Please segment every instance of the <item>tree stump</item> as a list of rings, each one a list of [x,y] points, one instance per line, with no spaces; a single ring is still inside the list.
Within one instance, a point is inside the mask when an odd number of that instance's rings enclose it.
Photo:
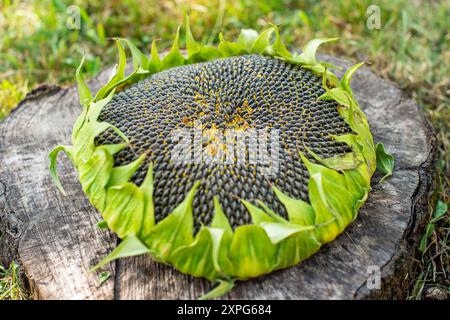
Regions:
[[[65,88],[42,86],[27,96],[6,120],[0,123],[0,260],[5,265],[13,259],[20,262],[35,298],[48,299],[194,299],[211,289],[212,285],[204,280],[182,274],[171,267],[154,262],[149,256],[121,259],[102,269],[110,272],[111,278],[101,284],[98,274],[88,271],[117,245],[117,238],[107,230],[100,230],[95,224],[102,219],[82,192],[76,173],[68,158],[62,157],[57,167],[68,196],[63,196],[52,183],[48,168],[47,154],[56,144],[70,144],[70,134],[74,121],[81,111],[75,87]],[[380,175],[375,175],[372,181],[372,190],[357,219],[333,242],[324,246],[319,252],[299,265],[255,279],[239,283],[224,299],[344,299],[405,298],[415,251],[429,208],[430,193],[433,187],[435,152],[435,136],[419,107],[392,83],[377,76],[364,66],[356,74],[352,82],[353,91],[368,119],[376,142],[383,142],[387,150],[396,157],[394,175],[380,184]],[[109,68],[90,81],[90,87],[95,92],[107,79],[111,70]],[[351,64],[347,61],[326,56],[325,60],[344,67],[339,76]],[[377,276],[381,276],[381,287],[377,288]]]

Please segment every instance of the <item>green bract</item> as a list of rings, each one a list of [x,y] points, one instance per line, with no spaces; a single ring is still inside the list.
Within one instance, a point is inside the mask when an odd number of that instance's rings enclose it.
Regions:
[[[232,287],[234,279],[244,280],[294,265],[314,254],[322,245],[335,239],[357,216],[358,210],[367,198],[370,188],[370,179],[376,168],[376,156],[375,147],[367,121],[352,93],[350,79],[361,63],[349,68],[340,81],[325,65],[316,59],[316,51],[320,45],[337,39],[313,39],[305,45],[301,54],[291,54],[281,40],[277,26],[272,26],[258,34],[255,30],[243,29],[236,42],[228,42],[221,33],[218,47],[201,45],[194,40],[187,20],[186,27],[186,41],[187,57],[180,52],[178,29],[173,45],[168,54],[160,58],[154,41],[149,58],[127,39],[115,39],[120,57],[110,81],[93,96],[84,81],[81,72],[82,62],[76,73],[80,100],[83,110],[73,127],[72,146],[58,146],[49,155],[51,161],[50,170],[59,189],[64,192],[56,172],[56,159],[59,151],[64,151],[72,161],[78,172],[82,187],[92,203],[102,215],[108,227],[123,240],[114,251],[98,265],[93,270],[117,258],[148,253],[158,261],[170,264],[182,272],[220,282],[219,286],[203,298],[219,297]],[[273,185],[275,194],[286,209],[288,216],[287,220],[271,210],[261,200],[256,207],[249,199],[241,200],[251,215],[253,224],[240,226],[233,230],[221,207],[220,199],[214,198],[214,217],[211,225],[203,225],[197,233],[193,234],[192,203],[198,183],[191,190],[171,214],[156,224],[153,200],[153,177],[151,165],[144,181],[139,187],[129,180],[145,158],[146,153],[128,165],[114,167],[113,156],[128,144],[128,138],[111,124],[97,121],[103,107],[110,101],[117,90],[157,72],[178,66],[245,54],[259,54],[281,59],[308,69],[323,77],[323,85],[326,91],[319,99],[333,99],[339,104],[338,111],[354,133],[332,137],[351,147],[351,152],[344,155],[322,159],[306,147],[313,162],[302,154],[302,159],[310,175],[308,186],[310,203],[287,196],[282,190]],[[95,146],[94,138],[110,127],[124,139],[122,144]],[[124,46],[128,47],[132,53],[133,73],[125,75],[126,57]]]

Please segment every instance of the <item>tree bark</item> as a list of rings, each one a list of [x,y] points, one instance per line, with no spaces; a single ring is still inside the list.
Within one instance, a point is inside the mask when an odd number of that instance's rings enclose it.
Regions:
[[[106,230],[101,230],[95,226],[101,219],[82,191],[74,169],[67,157],[60,158],[58,170],[68,195],[63,197],[52,183],[48,168],[47,153],[58,144],[70,144],[70,134],[74,122],[80,111],[76,87],[64,88],[43,86],[25,98],[15,110],[0,125],[0,262],[6,264],[14,259],[22,264],[34,298],[44,299],[195,299],[213,287],[207,281],[182,274],[171,267],[154,262],[148,255],[122,259],[107,265],[112,278],[101,284],[98,275],[88,271],[117,245],[117,237]],[[380,174],[373,177],[371,192],[357,219],[333,242],[324,246],[316,255],[296,266],[238,284],[224,299],[354,299],[405,298],[409,280],[405,277],[413,271],[413,259],[429,208],[429,203],[434,181],[435,134],[417,104],[392,83],[377,76],[369,68],[363,67],[356,74],[352,83],[354,93],[369,121],[375,142],[383,142],[388,152],[395,156],[396,164],[393,176],[380,184]],[[94,93],[109,78],[109,68],[89,82]],[[346,68],[351,64],[343,59],[325,57],[328,61]],[[378,272],[382,285],[377,289]]]

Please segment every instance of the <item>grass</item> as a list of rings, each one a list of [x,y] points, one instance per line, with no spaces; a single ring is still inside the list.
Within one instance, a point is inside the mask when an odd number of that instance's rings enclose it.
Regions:
[[[148,52],[151,41],[157,38],[161,47],[168,47],[177,26],[183,22],[184,13],[189,10],[194,34],[204,43],[217,41],[217,35],[221,30],[226,38],[234,36],[241,27],[259,29],[270,22],[281,25],[283,39],[297,47],[312,37],[340,37],[341,41],[323,47],[328,52],[347,56],[355,60],[364,60],[370,63],[375,72],[396,82],[420,104],[436,129],[438,140],[438,160],[439,185],[436,191],[436,198],[443,204],[449,204],[450,106],[449,88],[450,60],[448,21],[450,14],[450,4],[445,1],[410,0],[388,1],[319,1],[267,0],[263,1],[243,0],[178,0],[148,1],[136,0],[114,1],[59,0],[23,1],[0,0],[0,28],[3,32],[0,43],[0,118],[6,115],[23,97],[25,92],[44,82],[68,85],[74,83],[74,71],[84,51],[86,58],[85,73],[91,76],[98,72],[102,67],[115,61],[115,49],[110,37],[120,36],[130,38],[141,48]],[[447,209],[444,214],[438,218],[430,214],[425,243],[416,258],[419,277],[411,280],[410,298],[416,299],[427,298],[428,290],[435,288],[449,292],[448,238],[450,221]],[[370,30],[366,25],[368,7],[373,4],[379,5],[381,16],[381,29]],[[68,10],[70,5],[76,5],[80,13],[80,29],[67,29]]]
[[[20,275],[20,267],[13,261],[8,268],[6,268],[0,265],[0,300],[25,300],[29,298],[26,289],[23,287]]]

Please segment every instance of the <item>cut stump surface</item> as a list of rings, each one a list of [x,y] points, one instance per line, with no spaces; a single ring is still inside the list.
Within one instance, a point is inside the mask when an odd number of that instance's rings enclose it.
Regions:
[[[111,274],[111,278],[101,284],[97,274],[88,271],[116,246],[117,238],[107,230],[100,230],[96,225],[101,218],[82,192],[76,173],[67,157],[61,157],[57,168],[68,196],[63,196],[52,183],[48,168],[48,152],[58,144],[69,144],[72,126],[81,109],[75,87],[63,88],[46,86],[34,91],[0,125],[0,262],[7,264],[13,259],[20,262],[24,269],[34,297],[42,299],[195,299],[211,289],[212,285],[206,281],[182,274],[171,267],[154,262],[148,255],[118,260],[103,269]],[[395,156],[396,164],[393,176],[380,184],[377,173],[373,179],[371,192],[357,219],[333,242],[324,246],[319,252],[299,265],[255,279],[239,283],[224,299],[338,299],[405,298],[409,281],[405,278],[412,268],[414,253],[429,207],[430,193],[433,187],[435,148],[435,136],[419,107],[392,83],[377,76],[365,66],[354,75],[352,86],[355,95],[367,117],[376,142],[383,142],[388,152]],[[106,70],[89,83],[94,93],[107,80],[110,70]],[[337,58],[325,57],[328,61],[344,67],[339,76],[351,63]],[[376,290],[376,276],[381,276],[381,288]]]

